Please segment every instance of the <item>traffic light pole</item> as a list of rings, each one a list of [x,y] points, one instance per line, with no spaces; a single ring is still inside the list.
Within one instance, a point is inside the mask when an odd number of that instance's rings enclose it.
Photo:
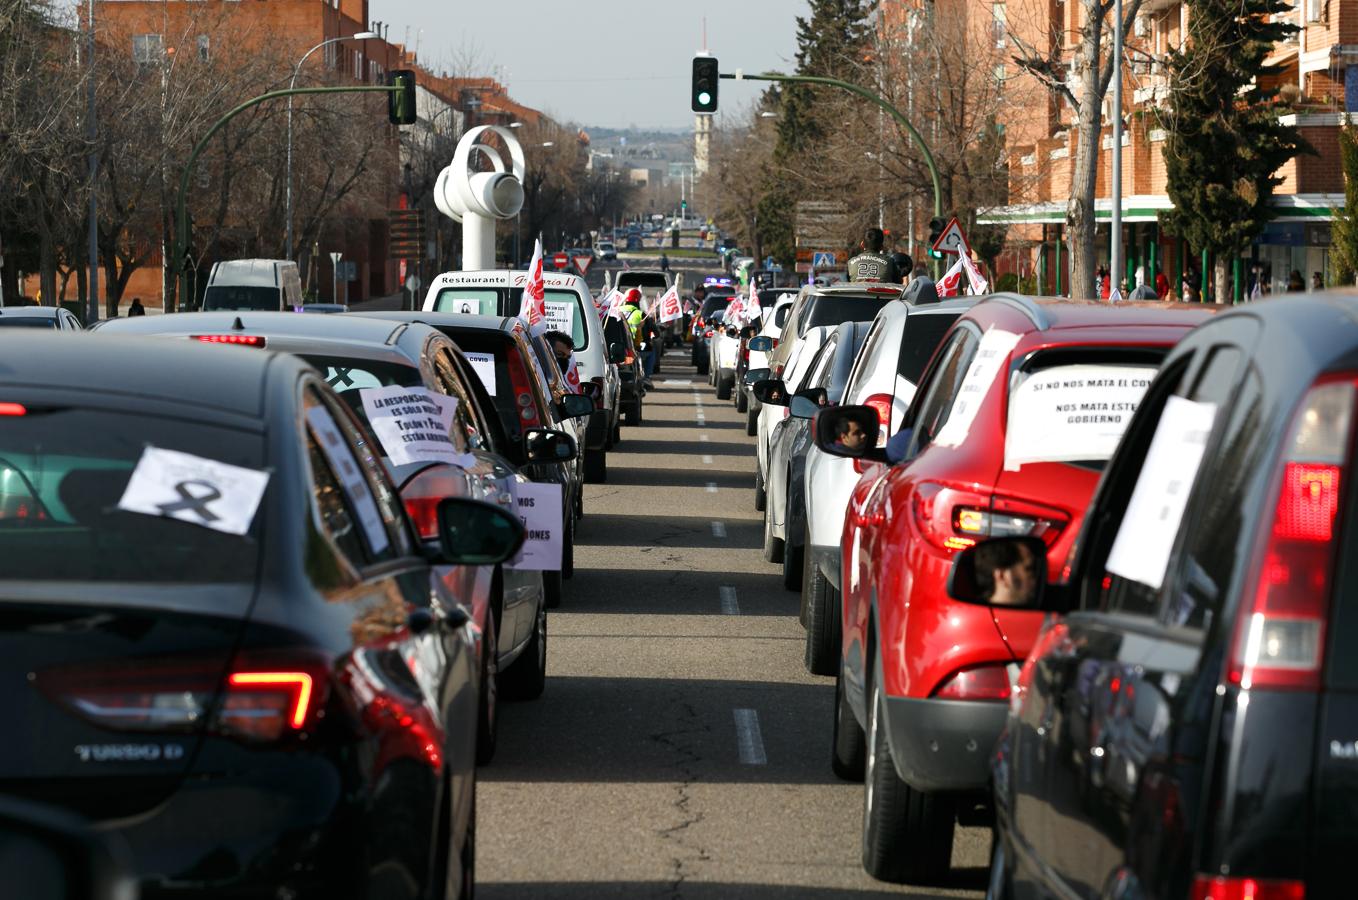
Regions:
[[[178,273],[178,299],[176,310],[184,307],[189,287],[187,259],[188,237],[188,225],[186,209],[188,188],[198,159],[210,140],[237,115],[263,102],[300,95],[367,92],[398,93],[407,89],[402,84],[376,86],[290,88],[271,92],[246,100],[219,118],[195,145],[186,163],[182,174],[176,207],[176,234],[174,263]]]
[[[892,116],[896,122],[906,129],[916,142],[931,176],[934,195],[934,216],[943,216],[943,197],[939,172],[932,153],[922,136],[905,115],[879,95],[859,85],[830,77],[800,75],[785,75],[777,73],[764,73],[757,75],[748,75],[738,70],[734,73],[723,73],[718,76],[722,79],[785,82],[814,84],[841,88],[870,101]]]

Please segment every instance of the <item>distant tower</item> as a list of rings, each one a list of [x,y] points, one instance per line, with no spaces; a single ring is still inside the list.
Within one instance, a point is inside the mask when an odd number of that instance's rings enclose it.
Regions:
[[[694,173],[699,177],[706,174],[709,168],[709,156],[711,143],[712,125],[713,116],[709,114],[699,114],[695,116],[694,137]]]

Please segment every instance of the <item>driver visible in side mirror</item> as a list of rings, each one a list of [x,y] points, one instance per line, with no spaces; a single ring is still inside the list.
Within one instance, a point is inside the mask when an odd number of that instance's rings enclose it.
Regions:
[[[751,387],[751,393],[760,403],[773,405],[784,406],[788,405],[788,393],[784,382],[779,379],[766,379],[755,382]]]
[[[791,416],[798,418],[809,419],[828,404],[826,388],[818,387],[810,388],[797,392],[792,398],[789,408]]]
[[[820,408],[811,419],[815,445],[824,452],[835,456],[886,462],[885,452],[877,446],[882,427],[876,410],[870,406],[845,406]]]
[[[525,455],[528,462],[562,462],[574,459],[578,453],[578,445],[572,436],[558,429],[528,429],[524,436]]]
[[[959,553],[954,559],[947,585],[948,594],[957,600],[994,607],[1034,610],[1042,609],[1046,582],[1046,544],[1039,538],[1026,536],[997,538],[983,541]]]

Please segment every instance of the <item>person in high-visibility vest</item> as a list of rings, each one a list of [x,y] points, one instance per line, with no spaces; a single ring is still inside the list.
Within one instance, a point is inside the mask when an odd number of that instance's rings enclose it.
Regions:
[[[625,320],[632,333],[635,344],[639,347],[642,339],[641,328],[645,315],[641,308],[642,294],[637,288],[629,289],[624,298],[625,310]]]

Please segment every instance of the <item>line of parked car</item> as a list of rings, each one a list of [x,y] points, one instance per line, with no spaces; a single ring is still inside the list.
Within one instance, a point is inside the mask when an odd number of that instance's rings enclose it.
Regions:
[[[1358,838],[1358,598],[1346,549],[1358,491],[1350,477],[1358,383],[1358,298],[1335,295],[1285,297],[1216,314],[1220,307],[1149,302],[1106,305],[1001,294],[940,302],[913,284],[812,286],[768,304],[754,335],[727,330],[750,407],[757,459],[755,502],[765,515],[764,558],[781,566],[784,586],[800,592],[807,671],[835,678],[834,713],[826,732],[830,768],[841,778],[863,782],[862,861],[870,875],[889,882],[942,883],[949,874],[955,825],[994,824],[987,898],[1275,900],[1350,896],[1342,851]]]
[[[248,308],[106,320],[87,333],[68,327],[58,310],[0,309],[0,350],[0,677],[10,686],[0,699],[17,731],[0,755],[0,834],[49,835],[49,852],[102,868],[112,858],[147,891],[280,896],[471,897],[476,835],[475,771],[495,754],[501,701],[537,699],[545,690],[549,609],[563,603],[586,480],[606,478],[604,454],[640,416],[641,375],[627,328],[601,322],[582,278],[546,275],[549,324],[572,338],[583,392],[572,392],[551,345],[516,318],[524,273],[445,274],[432,285],[423,311],[310,316]],[[407,458],[379,426],[371,392],[448,415],[446,442],[457,463]],[[515,563],[525,537],[521,496],[544,485],[560,497],[561,566],[538,569]],[[402,428],[428,425],[406,415]]]

